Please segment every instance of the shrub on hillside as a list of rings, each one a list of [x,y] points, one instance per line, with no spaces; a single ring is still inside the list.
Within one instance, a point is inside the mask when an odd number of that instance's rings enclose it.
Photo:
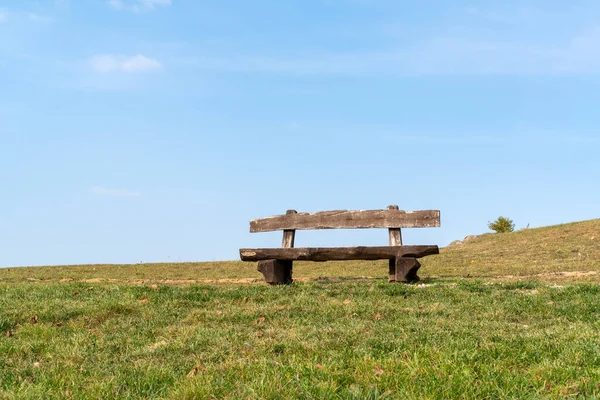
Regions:
[[[498,233],[513,232],[515,227],[515,225],[511,219],[500,216],[498,219],[493,222],[488,223],[488,228]]]

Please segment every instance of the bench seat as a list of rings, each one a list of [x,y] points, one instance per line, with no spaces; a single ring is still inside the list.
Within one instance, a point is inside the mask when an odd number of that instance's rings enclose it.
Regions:
[[[242,261],[257,261],[274,259],[278,260],[293,261],[297,260],[314,261],[366,260],[393,259],[400,257],[420,258],[425,256],[439,254],[439,249],[437,245],[418,245],[410,246],[407,245],[403,246],[385,246],[333,247],[297,248],[256,248],[240,249],[240,256]]]

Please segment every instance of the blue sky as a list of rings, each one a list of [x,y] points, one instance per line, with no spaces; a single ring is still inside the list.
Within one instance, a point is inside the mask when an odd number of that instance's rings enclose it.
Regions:
[[[171,261],[202,261],[238,259],[238,248],[280,246],[281,233],[249,234],[248,220],[281,213],[290,208],[305,211],[336,209],[378,209],[394,203],[405,209],[439,209],[442,213],[442,228],[404,230],[405,244],[446,244],[455,239],[487,231],[487,223],[501,215],[512,218],[520,229],[600,217],[600,153],[600,2],[587,0],[499,2],[495,1],[299,0],[209,1],[187,0],[0,0],[0,266]],[[385,245],[388,234],[383,230],[299,231],[296,245]]]

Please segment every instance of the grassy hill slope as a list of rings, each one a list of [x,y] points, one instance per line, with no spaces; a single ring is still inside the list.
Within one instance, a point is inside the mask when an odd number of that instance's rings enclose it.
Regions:
[[[444,276],[479,276],[484,277],[510,275],[528,275],[580,271],[600,271],[600,219],[532,229],[526,229],[510,233],[484,235],[460,245],[451,246],[442,250],[439,256],[426,258],[423,263],[425,271]]]
[[[424,258],[421,276],[426,279],[417,285],[387,284],[385,263],[297,263],[295,276],[307,281],[292,286],[272,287],[265,284],[239,284],[261,278],[254,263],[240,262],[56,267],[0,269],[0,399],[126,399],[149,398],[182,399],[291,399],[550,398],[600,398],[600,284],[580,281],[597,279],[600,257],[599,220],[486,236],[442,250],[442,255]],[[367,280],[343,279],[333,282],[310,278],[363,275],[375,277]],[[224,278],[244,280],[211,284],[207,280]],[[518,275],[519,282],[506,275]]]
[[[511,233],[484,235],[460,245],[456,245],[441,249],[441,254],[423,258],[420,274],[423,278],[432,277],[493,277],[509,275],[525,276],[579,271],[600,271],[600,219],[519,231]],[[0,280],[15,281],[26,279],[56,280],[67,279],[114,279],[126,281],[145,280],[159,281],[170,280],[180,280],[261,279],[261,275],[256,271],[256,264],[237,261],[226,262],[178,263],[161,264],[103,265],[66,266],[0,269]],[[353,261],[321,263],[295,262],[294,278],[339,277],[352,277],[365,276],[385,278],[387,271],[386,262]],[[594,274],[587,279],[596,279]]]

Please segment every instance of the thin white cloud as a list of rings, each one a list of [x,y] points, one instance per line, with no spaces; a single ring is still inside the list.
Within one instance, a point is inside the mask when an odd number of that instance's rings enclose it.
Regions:
[[[376,51],[344,52],[324,52],[288,58],[261,56],[207,57],[196,60],[196,65],[202,68],[228,72],[247,72],[304,75],[448,75],[452,74],[511,75],[537,75],[600,74],[600,25],[576,35],[558,40],[542,43],[524,40],[480,39],[474,36],[438,37],[403,47]]]
[[[135,197],[142,196],[140,192],[131,191],[120,189],[106,188],[98,186],[95,186],[90,189],[90,192],[94,194],[103,196],[120,197]]]
[[[139,0],[139,4],[140,3],[145,7],[151,9],[155,7],[156,6],[167,6],[172,4],[172,0]]]
[[[0,24],[9,20],[14,21],[19,21],[26,20],[43,23],[44,22],[54,22],[55,20],[52,16],[45,15],[34,13],[29,13],[13,11],[4,11],[0,9]]]
[[[593,143],[600,143],[600,138],[588,134],[578,135],[573,135],[570,131],[569,133],[559,132],[522,132],[518,131],[510,134],[489,134],[461,135],[455,136],[442,134],[432,135],[428,134],[418,135],[392,135],[385,137],[385,141],[396,142],[431,143],[442,144],[487,144],[512,143],[516,144],[535,143],[570,144],[575,145],[579,144],[583,145]]]
[[[147,11],[155,9],[158,6],[168,6],[172,5],[172,0],[108,0],[107,3],[108,5],[117,10],[128,10],[136,12]]]
[[[131,57],[108,55],[98,55],[93,57],[89,60],[89,64],[93,70],[103,73],[120,72],[132,73],[139,72],[150,72],[160,70],[162,69],[162,64],[156,60],[139,54]]]
[[[123,4],[122,0],[108,0],[107,3],[107,4],[113,8],[117,9],[121,9],[124,8],[124,4]]]
[[[551,12],[524,5],[503,5],[499,4],[493,8],[485,8],[469,7],[465,10],[468,15],[474,18],[493,23],[511,25],[536,22],[541,20]]]
[[[424,37],[415,36],[405,23],[383,24],[376,23],[373,30],[360,31],[361,50],[343,50],[333,47],[329,49],[320,44],[311,48],[309,38],[305,52],[300,46],[275,53],[262,52],[259,43],[254,51],[245,50],[229,53],[206,54],[193,60],[188,57],[179,61],[188,65],[193,64],[202,69],[224,72],[245,72],[272,74],[357,76],[460,75],[600,75],[600,24],[597,17],[600,13],[600,7],[591,0],[584,0],[588,7],[567,4],[541,8],[541,2],[526,3],[514,2],[494,4],[488,7],[458,9],[458,15],[431,29],[423,30]],[[361,43],[372,43],[371,48]]]
[[[51,17],[47,16],[33,13],[29,13],[28,16],[29,19],[36,22],[52,22],[55,20]]]

